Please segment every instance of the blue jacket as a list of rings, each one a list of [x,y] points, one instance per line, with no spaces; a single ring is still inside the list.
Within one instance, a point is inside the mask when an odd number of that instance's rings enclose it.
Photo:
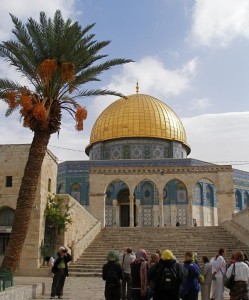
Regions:
[[[185,261],[184,264],[184,268],[188,271],[188,275],[184,282],[183,281],[182,290],[183,294],[187,294],[192,291],[194,291],[199,292],[200,290],[199,278],[200,272],[199,267],[196,263],[191,260],[192,261]]]

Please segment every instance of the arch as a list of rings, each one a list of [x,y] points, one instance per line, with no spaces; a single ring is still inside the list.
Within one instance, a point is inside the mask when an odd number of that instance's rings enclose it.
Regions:
[[[202,178],[195,184],[193,189],[194,191],[194,195],[193,204],[198,205],[214,207],[218,206],[217,205],[216,187],[214,183],[208,179],[206,178]],[[201,200],[200,198],[201,195]]]
[[[153,181],[149,180],[141,180],[136,186],[134,190],[134,193],[135,199],[139,199],[142,206],[143,205],[154,205],[159,203],[159,193],[157,187]]]
[[[64,190],[64,183],[60,183],[59,185],[58,183],[57,190],[57,194],[61,194],[62,190]]]
[[[11,208],[7,206],[0,208],[0,226],[12,226],[14,218],[14,211],[15,213],[14,209]]]
[[[203,203],[203,185],[199,182],[198,181],[195,185],[194,190],[194,195],[193,204],[200,205],[204,204]]]
[[[79,202],[81,202],[81,187],[80,183],[76,183],[76,182],[72,184],[71,183],[70,191],[70,195]]]
[[[105,198],[105,204],[108,205],[112,205],[113,200],[116,200],[119,192],[126,189],[129,189],[126,183],[121,180],[113,180],[107,187],[105,193],[106,197]]]
[[[163,192],[163,196],[164,204],[168,204],[185,205],[188,203],[188,193],[186,185],[181,180],[177,179],[171,179],[164,187]]]
[[[248,191],[244,191],[243,199],[244,201],[243,200],[244,204],[244,208],[249,208],[249,195]]]
[[[235,192],[235,209],[238,210],[242,210],[242,196],[241,191],[237,189]]]

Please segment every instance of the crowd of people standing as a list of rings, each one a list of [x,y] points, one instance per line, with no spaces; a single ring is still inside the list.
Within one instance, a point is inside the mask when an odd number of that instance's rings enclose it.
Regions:
[[[167,249],[161,253],[158,250],[149,257],[147,253],[144,249],[140,249],[134,253],[130,247],[120,253],[115,250],[110,251],[107,256],[107,262],[103,267],[102,277],[105,282],[105,296],[106,300],[177,300],[197,300],[200,292],[202,300],[224,300],[224,281],[230,279],[233,283],[230,292],[230,300],[248,300],[249,264],[246,254],[241,252],[235,252],[231,260],[227,263],[225,259],[226,252],[223,248],[219,249],[217,255],[210,260],[207,256],[202,256],[202,262],[198,262],[196,253],[189,251],[185,253],[183,265],[179,263],[171,251]]]

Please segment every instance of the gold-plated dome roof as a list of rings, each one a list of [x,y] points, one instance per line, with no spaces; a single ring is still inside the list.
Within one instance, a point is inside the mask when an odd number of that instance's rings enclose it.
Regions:
[[[125,99],[121,98],[111,104],[100,114],[93,127],[90,139],[90,144],[87,149],[93,144],[99,142],[116,139],[125,138],[157,138],[182,142],[187,148],[188,154],[191,150],[187,144],[185,130],[181,121],[173,110],[163,102],[151,96],[142,94],[134,94],[129,96]]]

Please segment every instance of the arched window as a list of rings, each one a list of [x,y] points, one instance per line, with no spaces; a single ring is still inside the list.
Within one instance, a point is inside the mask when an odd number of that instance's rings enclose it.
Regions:
[[[185,184],[180,181],[177,181],[176,184],[176,196],[177,204],[186,204],[187,202],[187,190]]]
[[[14,210],[9,207],[2,207],[4,208],[0,208],[0,226],[12,226],[13,221],[14,217]]]
[[[187,204],[187,197],[188,197],[187,193],[187,189],[185,185],[182,181],[175,179],[173,179],[166,184],[164,188],[164,204],[176,204],[183,205]]]
[[[238,190],[236,190],[235,195],[235,208],[238,210],[242,210],[242,199],[241,192]]]
[[[81,187],[79,183],[73,183],[71,186],[71,188],[70,195],[79,202],[80,202],[81,198]]]
[[[244,193],[244,198],[243,196],[244,200],[244,208],[249,208],[249,194],[246,190]]]
[[[215,205],[214,204],[214,192],[213,188],[209,183],[206,187],[206,205],[211,206]]]
[[[200,183],[196,183],[194,193],[194,203],[198,205],[201,205],[203,201],[202,198],[202,185]]]
[[[57,194],[59,194],[63,193],[64,189],[64,185],[65,184],[61,183],[57,186]]]
[[[153,205],[154,195],[154,189],[152,183],[148,182],[144,182],[142,185],[142,191],[141,193],[142,197],[141,201],[142,199],[142,204],[145,205]]]
[[[138,199],[140,200],[142,205],[150,205],[157,204],[159,200],[158,192],[157,188],[153,182],[148,180],[149,181],[143,181],[139,183],[136,187],[134,192],[136,199]]]

